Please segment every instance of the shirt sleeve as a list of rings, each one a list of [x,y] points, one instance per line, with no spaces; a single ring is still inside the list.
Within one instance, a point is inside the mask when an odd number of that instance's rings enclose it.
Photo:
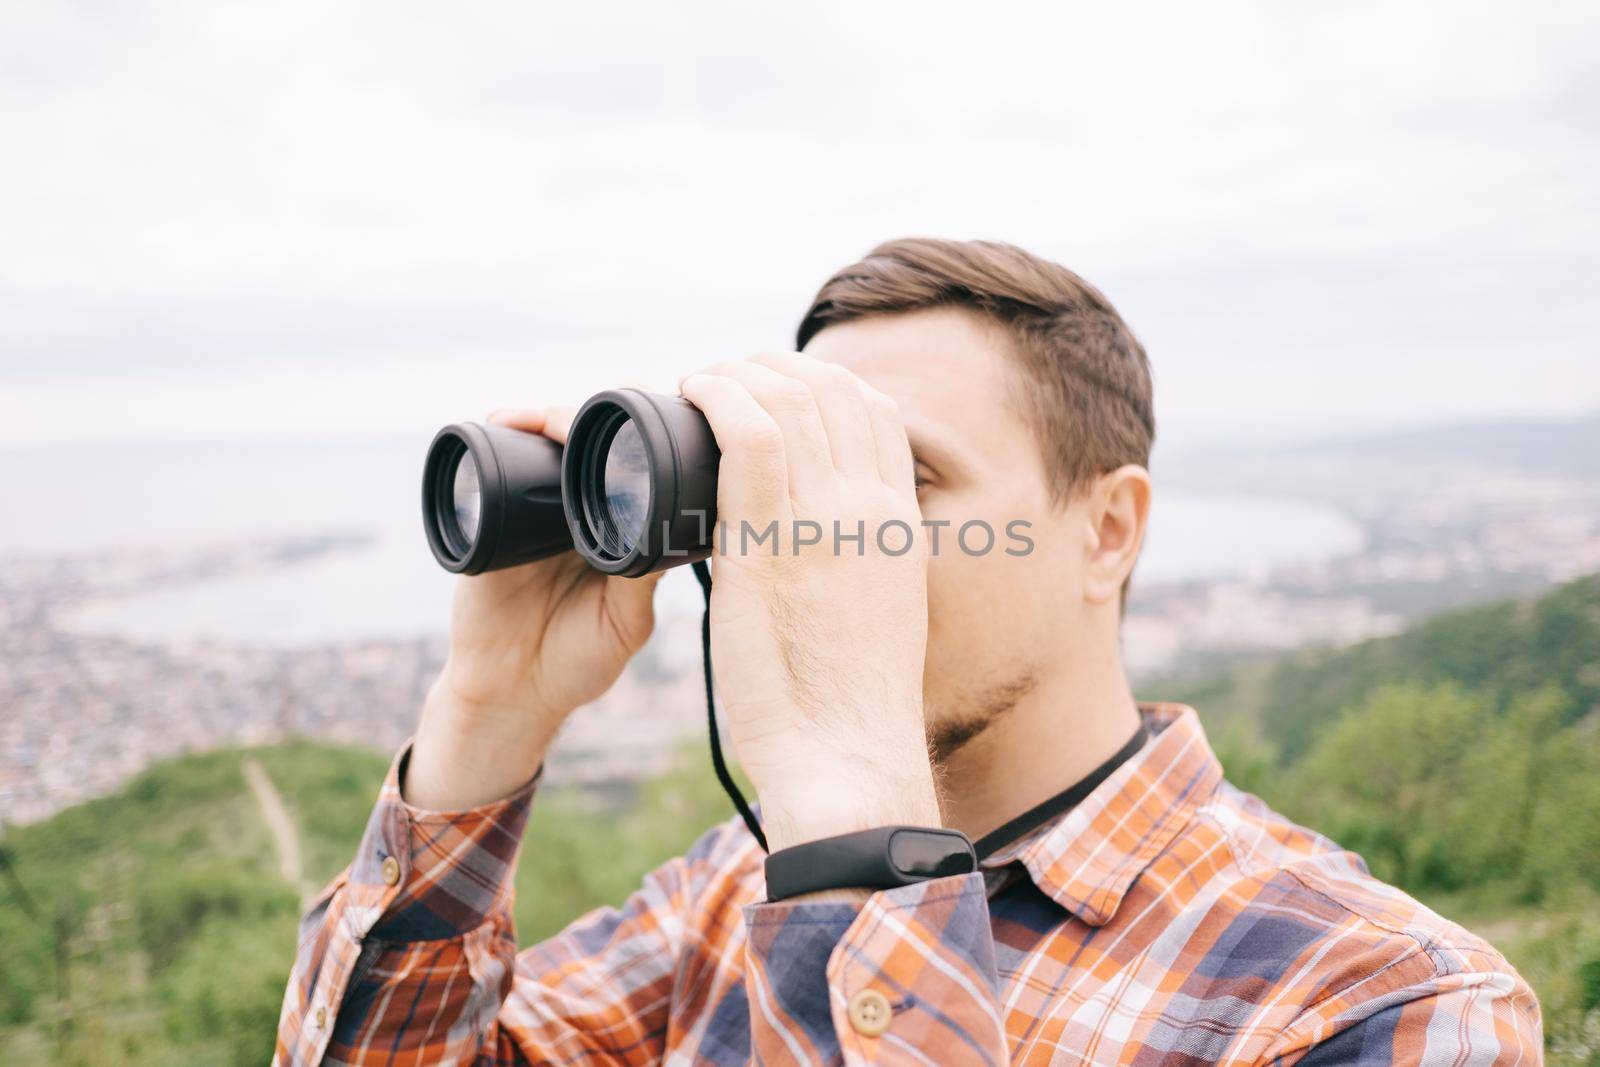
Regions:
[[[1537,1065],[1543,1062],[1542,1020],[1537,999],[1524,980],[1494,953],[1472,953],[1474,966],[1458,969],[1453,965],[1457,953],[1445,949],[1437,958],[1422,953],[1393,968],[1400,975],[1425,966],[1432,975],[1366,996],[1333,995],[1307,1010],[1286,1032],[1267,1062],[1316,1067],[1402,1063],[1443,1067]],[[1384,984],[1381,973],[1368,983],[1375,988]]]
[[[425,812],[403,802],[399,783],[410,751],[407,745],[392,763],[353,862],[329,885],[301,923],[297,954],[280,1016],[275,1064],[383,1062],[401,1055],[430,1062],[469,1062],[493,1035],[496,1010],[510,982],[515,937],[510,916],[511,878],[537,778],[504,800],[462,812]]]
[[[997,992],[998,986],[987,898],[982,875],[977,873],[932,880],[872,894],[863,905],[810,901],[761,903],[746,906],[746,991],[750,1009],[752,1061],[768,1064],[811,1063],[985,1065],[1008,1063]]]
[[[682,921],[697,853],[707,863],[705,844],[652,872],[621,908],[599,908],[518,958],[510,906],[517,853],[537,780],[502,801],[463,812],[427,813],[404,803],[399,788],[409,748],[392,765],[353,863],[332,883],[302,922],[297,957],[282,1007],[275,1062],[284,1066],[329,1063],[573,1063],[625,1065],[657,1063],[663,1051],[672,968],[681,948]]]

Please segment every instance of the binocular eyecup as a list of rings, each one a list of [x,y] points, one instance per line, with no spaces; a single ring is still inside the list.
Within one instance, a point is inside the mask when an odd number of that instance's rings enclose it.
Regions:
[[[604,391],[587,400],[574,418],[565,448],[545,437],[500,426],[463,423],[448,425],[435,435],[425,460],[422,493],[425,532],[435,559],[448,571],[470,575],[516,566],[574,549],[592,566],[605,573],[633,577],[706,558],[711,552],[720,453],[706,418],[685,399],[631,389]]]

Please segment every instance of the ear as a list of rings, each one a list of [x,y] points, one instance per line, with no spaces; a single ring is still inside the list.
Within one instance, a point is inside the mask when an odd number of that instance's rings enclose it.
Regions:
[[[1153,486],[1148,471],[1136,464],[1128,464],[1099,476],[1090,491],[1087,523],[1084,593],[1086,601],[1096,604],[1118,602],[1123,585],[1133,570],[1144,541]]]

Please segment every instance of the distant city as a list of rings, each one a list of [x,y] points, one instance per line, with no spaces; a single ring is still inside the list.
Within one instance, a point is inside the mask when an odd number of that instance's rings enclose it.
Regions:
[[[1144,583],[1136,573],[1124,629],[1124,655],[1141,697],[1159,697],[1162,681],[1238,660],[1316,644],[1343,645],[1395,631],[1410,619],[1469,602],[1527,593],[1600,567],[1600,417],[1560,424],[1501,424],[1265,450],[1221,448],[1185,455],[1154,471],[1156,482],[1191,492],[1310,500],[1335,505],[1363,529],[1361,548],[1331,557],[1201,580]],[[143,640],[73,626],[72,612],[86,604],[226,576],[271,571],[351,548],[352,534],[264,537],[193,545],[0,558],[0,821],[23,824],[114,789],[155,761],[189,751],[306,737],[391,751],[407,737],[445,653],[443,638],[333,642],[311,649],[245,645],[217,639]],[[548,769],[550,781],[606,793],[666,768],[704,723],[698,618],[665,614],[652,641],[607,696],[574,716]]]
[[[132,595],[174,583],[280,567],[345,548],[344,537],[267,539],[181,549],[129,551],[54,560],[0,561],[0,708],[0,817],[21,824],[114,789],[156,760],[186,752],[304,737],[392,750],[409,736],[428,688],[444,662],[444,638],[336,643],[312,649],[251,646],[205,640],[154,642],[73,629],[62,620],[76,605],[111,594]],[[668,620],[606,697],[573,718],[548,775],[551,782],[600,788],[666,768],[682,739],[704,719],[698,622],[681,617]]]
[[[1183,456],[1153,472],[1158,487],[1171,484],[1193,492],[1315,501],[1336,506],[1362,528],[1365,544],[1357,551],[1217,580],[1141,585],[1136,571],[1124,630],[1124,658],[1136,680],[1193,672],[1209,665],[1316,644],[1343,645],[1396,631],[1410,620],[1468,603],[1536,592],[1554,583],[1600,569],[1600,416],[1571,422],[1487,424],[1274,449],[1218,448]]]

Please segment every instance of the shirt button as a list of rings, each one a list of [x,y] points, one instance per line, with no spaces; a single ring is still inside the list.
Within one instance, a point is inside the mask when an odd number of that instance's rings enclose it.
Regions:
[[[315,1026],[320,1029],[326,1025],[326,1008],[320,1005],[316,1010],[315,1015]]]
[[[383,861],[382,868],[382,875],[386,885],[395,886],[400,881],[400,865],[394,857],[390,856]]]
[[[872,989],[862,989],[849,999],[848,1014],[851,1024],[856,1031],[864,1036],[873,1037],[880,1035],[888,1029],[892,1014],[892,1009],[886,997],[881,993]]]

